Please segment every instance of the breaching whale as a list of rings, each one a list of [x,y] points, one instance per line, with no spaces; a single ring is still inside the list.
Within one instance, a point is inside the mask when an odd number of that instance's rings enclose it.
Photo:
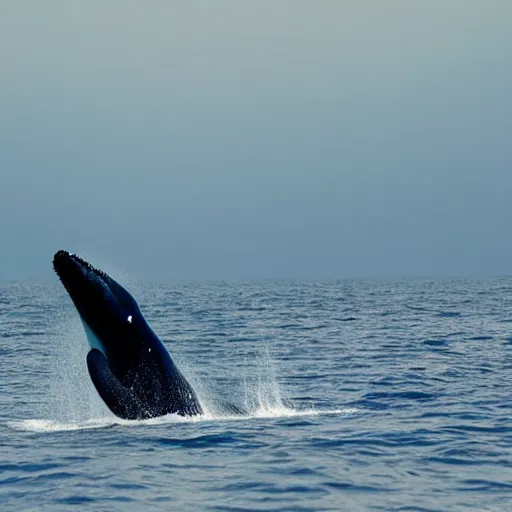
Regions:
[[[203,411],[196,393],[176,366],[164,345],[146,322],[135,299],[124,288],[108,275],[72,253],[61,250],[54,255],[53,263],[54,269],[71,298],[82,320],[91,348],[87,355],[87,367],[94,386],[105,403],[114,414],[125,419],[143,419],[174,413],[184,416],[200,415]],[[241,412],[234,406],[228,406],[229,412]]]

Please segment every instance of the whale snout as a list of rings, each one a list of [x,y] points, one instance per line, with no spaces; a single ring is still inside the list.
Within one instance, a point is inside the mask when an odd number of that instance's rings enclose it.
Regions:
[[[74,260],[74,255],[64,250],[60,250],[55,253],[53,260],[53,267],[56,273],[59,277],[65,286],[71,284],[73,278],[77,276],[80,272],[80,266],[78,262]]]
[[[97,269],[87,262],[75,254],[64,250],[60,250],[55,253],[53,260],[53,266],[55,271],[59,276],[62,279],[77,273],[99,276],[105,278],[107,277],[105,273]]]
[[[63,271],[66,265],[69,265],[71,257],[71,255],[68,251],[60,250],[55,253],[53,260],[53,265],[54,269],[58,274]]]
[[[75,254],[64,250],[60,250],[54,254],[53,262],[53,266],[56,273],[64,286],[77,306],[76,301],[92,294],[105,293],[108,289],[108,276]]]
[[[62,277],[66,273],[75,270],[80,270],[89,267],[92,271],[92,266],[73,253],[64,250],[60,250],[55,253],[53,260],[53,265],[54,269],[58,275]]]

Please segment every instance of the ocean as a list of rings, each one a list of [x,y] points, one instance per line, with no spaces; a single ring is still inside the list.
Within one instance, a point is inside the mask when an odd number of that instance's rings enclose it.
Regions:
[[[512,511],[512,278],[489,279],[290,281],[221,282],[165,284],[133,282],[127,286],[140,304],[142,312],[196,390],[207,413],[194,419],[171,416],[143,421],[122,421],[112,415],[96,394],[86,370],[87,341],[74,307],[60,283],[12,282],[0,285],[0,511],[312,511]],[[208,407],[219,396],[245,407],[248,413],[241,417],[216,417]]]

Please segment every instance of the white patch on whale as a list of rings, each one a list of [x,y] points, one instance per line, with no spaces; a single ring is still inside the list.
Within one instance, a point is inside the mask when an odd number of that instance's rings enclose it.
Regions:
[[[98,350],[102,352],[105,357],[106,357],[105,351],[104,351],[102,343],[82,317],[80,317],[82,321],[90,347]]]

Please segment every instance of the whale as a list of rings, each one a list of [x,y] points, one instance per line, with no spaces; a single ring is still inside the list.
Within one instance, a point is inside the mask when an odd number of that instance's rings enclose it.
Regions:
[[[136,301],[129,292],[105,272],[96,268],[77,255],[60,249],[53,257],[53,268],[70,297],[81,319],[90,347],[86,360],[88,371],[93,384],[104,403],[117,416],[124,419],[146,419],[171,414],[186,416],[196,416],[204,413],[196,392],[174,363],[167,349],[145,320]],[[239,408],[226,403],[227,412],[240,413]]]

